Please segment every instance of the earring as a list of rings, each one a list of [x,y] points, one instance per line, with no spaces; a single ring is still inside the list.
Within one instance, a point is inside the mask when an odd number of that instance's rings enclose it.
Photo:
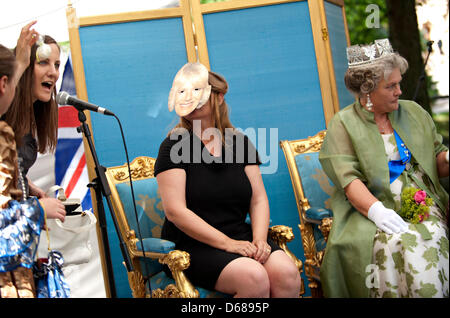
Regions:
[[[373,108],[373,103],[371,101],[370,96],[371,95],[367,94],[367,99],[366,106],[369,111],[371,111]]]

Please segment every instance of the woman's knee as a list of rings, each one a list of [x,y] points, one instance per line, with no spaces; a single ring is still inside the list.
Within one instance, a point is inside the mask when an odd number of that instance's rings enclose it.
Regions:
[[[269,277],[264,267],[256,261],[249,258],[241,258],[232,262],[225,267],[220,276],[216,285],[216,289],[228,291],[228,293],[233,293],[240,297],[269,297],[270,293],[270,284]]]
[[[300,280],[300,274],[298,269],[293,262],[284,262],[283,264],[279,266],[278,270],[276,272],[276,279],[284,285],[292,285],[294,286],[298,284]]]
[[[287,297],[287,295],[292,294],[293,296],[298,295],[300,288],[301,284],[301,280],[299,271],[293,260],[291,260],[288,255],[281,251],[276,251],[271,257],[268,261],[265,266],[269,277],[271,287],[271,291],[274,296],[279,295],[283,295],[283,297]],[[278,255],[274,254],[278,252]]]
[[[270,297],[270,283],[268,275],[265,269],[261,264],[256,261],[254,261],[247,265],[244,269],[243,267],[238,279],[239,283],[240,294],[245,295],[245,297]]]

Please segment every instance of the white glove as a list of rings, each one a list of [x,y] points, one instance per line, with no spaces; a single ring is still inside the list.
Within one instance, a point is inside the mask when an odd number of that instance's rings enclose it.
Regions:
[[[407,224],[394,210],[386,208],[380,201],[377,201],[370,206],[368,213],[368,218],[375,223],[377,227],[388,234],[405,232],[408,228]]]

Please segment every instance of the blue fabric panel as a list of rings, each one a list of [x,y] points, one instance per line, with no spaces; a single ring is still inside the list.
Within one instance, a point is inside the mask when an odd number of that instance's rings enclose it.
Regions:
[[[347,89],[345,85],[344,78],[348,64],[346,54],[347,41],[346,38],[344,21],[342,12],[342,8],[338,5],[325,1],[325,9],[329,33],[330,43],[332,54],[337,88],[340,107],[341,109],[354,102],[354,97]]]
[[[318,152],[314,153],[299,154],[295,156],[296,165],[300,176],[304,193],[309,202],[311,207],[322,207],[330,210],[330,197],[334,189],[334,186],[330,179],[326,176],[318,159]]]
[[[186,63],[187,59],[182,22],[181,18],[155,20],[82,27],[80,33],[82,50],[89,101],[106,108],[115,113],[121,121],[125,135],[130,159],[145,154],[156,158],[160,143],[178,120],[174,112],[170,113],[167,107],[168,95],[174,76],[180,67]],[[100,162],[105,166],[122,165],[125,159],[119,127],[114,119],[97,113],[91,113],[94,140]]]
[[[156,158],[160,144],[177,120],[175,113],[169,113],[167,109],[168,94],[171,87],[173,78],[179,68],[187,62],[187,56],[182,22],[182,18],[170,18],[145,21],[80,27],[79,32],[89,101],[113,111],[119,118],[122,123],[130,159],[144,154]],[[123,164],[126,160],[119,127],[114,118],[91,112],[92,132],[100,164],[104,166],[114,166]],[[109,242],[118,297],[131,297],[126,270],[122,264],[123,260],[116,231],[105,199],[104,202]]]
[[[248,128],[256,130],[255,137],[249,136],[257,148],[263,164],[261,168],[276,165],[276,172],[262,175],[268,196],[273,224],[284,224],[293,228],[296,239],[287,245],[297,257],[303,258],[303,250],[300,238],[298,213],[289,175],[283,154],[278,145],[279,140],[291,140],[314,135],[320,130],[325,129],[324,113],[308,5],[307,1],[205,14],[204,21],[206,38],[211,69],[224,75],[229,84],[229,91],[226,96],[227,103],[230,108],[230,119],[234,126],[242,128],[245,133]],[[275,137],[274,146],[270,147],[270,136]],[[277,135],[270,133],[270,128],[275,128]],[[265,134],[259,133],[258,128],[265,129]]]
[[[248,127],[263,128],[278,127],[280,139],[302,135],[314,135],[318,128],[325,127],[322,101],[314,46],[307,2],[299,2],[216,13],[204,15],[204,19],[211,69],[223,74],[229,83],[229,92],[226,96],[231,112],[231,120],[233,124],[244,129]],[[302,114],[302,118],[295,117]]]

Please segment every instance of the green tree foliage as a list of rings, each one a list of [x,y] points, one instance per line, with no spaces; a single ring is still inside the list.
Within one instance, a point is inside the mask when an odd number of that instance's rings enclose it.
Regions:
[[[413,23],[416,19],[415,12],[415,4],[414,0],[405,0],[394,3],[390,0],[345,0],[345,10],[351,44],[364,44],[373,42],[375,39],[386,38],[390,38],[395,50],[408,59],[411,68],[405,76],[402,86],[403,93],[403,98],[412,99],[417,86],[417,81],[423,69],[423,60],[419,53],[412,52],[413,47],[421,51],[423,56],[427,51],[426,41],[423,36],[419,32],[417,25]],[[419,95],[418,101],[427,111],[431,112],[429,98],[428,96],[437,96],[437,91],[431,77],[425,74],[426,78],[422,84],[422,88]],[[424,0],[418,1],[418,5],[422,5],[427,2]],[[410,23],[402,23],[408,20],[405,18],[412,19]],[[401,22],[396,19],[401,16]],[[405,38],[406,33],[411,35]],[[410,36],[414,34],[419,36]]]
[[[360,0],[356,1],[352,0],[345,0],[345,10],[347,23],[350,37],[350,41],[352,45],[357,44],[364,44],[372,42],[376,39],[384,38],[388,38],[388,21],[386,13],[386,5],[385,0]],[[374,11],[375,5],[378,9],[378,13]],[[374,21],[377,19],[378,17],[378,21]]]

